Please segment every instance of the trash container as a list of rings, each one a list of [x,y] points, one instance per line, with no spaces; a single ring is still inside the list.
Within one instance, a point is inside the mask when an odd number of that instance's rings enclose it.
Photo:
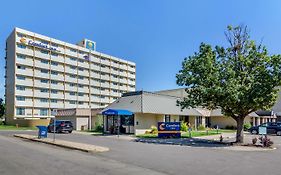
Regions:
[[[35,126],[39,129],[38,133],[38,137],[39,139],[43,137],[46,138],[47,138],[47,132],[48,134],[47,129],[47,127],[45,126]]]

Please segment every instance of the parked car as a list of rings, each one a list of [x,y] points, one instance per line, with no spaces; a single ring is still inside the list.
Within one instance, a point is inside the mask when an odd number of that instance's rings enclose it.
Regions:
[[[251,127],[249,130],[250,133],[253,134],[258,134],[259,128],[260,126],[262,127],[266,127],[267,129],[267,134],[275,134],[279,136],[281,136],[281,123],[279,122],[270,122],[266,123],[263,123],[263,124],[256,126]]]
[[[73,129],[73,125],[71,121],[67,120],[56,120],[55,126],[56,132],[60,133],[65,132],[71,133]],[[48,132],[54,132],[54,123],[52,119],[50,123],[48,126]]]

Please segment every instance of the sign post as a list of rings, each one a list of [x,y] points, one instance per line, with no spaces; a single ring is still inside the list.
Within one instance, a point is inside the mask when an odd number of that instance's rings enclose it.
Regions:
[[[55,138],[56,128],[56,121],[57,109],[55,109],[52,111],[52,115],[54,115],[53,126],[53,142],[55,142]]]
[[[158,136],[159,138],[170,137],[175,137],[179,138],[181,137],[180,126],[180,122],[158,122]]]

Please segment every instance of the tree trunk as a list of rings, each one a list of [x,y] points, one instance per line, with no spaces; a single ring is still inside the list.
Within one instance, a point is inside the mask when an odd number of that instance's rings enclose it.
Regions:
[[[243,131],[244,119],[246,117],[238,117],[237,119],[236,117],[237,126],[236,139],[236,143],[243,143],[244,141],[244,135]]]

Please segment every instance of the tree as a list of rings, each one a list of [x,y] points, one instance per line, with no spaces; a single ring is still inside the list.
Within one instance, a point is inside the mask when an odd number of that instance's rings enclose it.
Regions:
[[[5,103],[4,103],[2,98],[0,98],[0,118],[2,118],[4,116],[5,112]]]
[[[252,40],[250,40],[249,32],[246,26],[241,25],[236,27],[228,26],[225,35],[229,45],[225,48],[220,46],[214,48],[210,45],[201,42],[199,49],[195,54],[184,59],[182,63],[182,68],[176,76],[177,84],[186,87],[187,96],[177,102],[181,108],[196,107],[200,106],[209,109],[215,109],[220,108],[225,116],[233,117],[237,124],[236,143],[243,143],[244,138],[243,131],[243,125],[245,117],[252,112],[259,110],[266,110],[271,108],[274,104],[276,100],[278,91],[278,87],[281,83],[281,55],[269,55],[265,46],[261,44],[257,44]]]

